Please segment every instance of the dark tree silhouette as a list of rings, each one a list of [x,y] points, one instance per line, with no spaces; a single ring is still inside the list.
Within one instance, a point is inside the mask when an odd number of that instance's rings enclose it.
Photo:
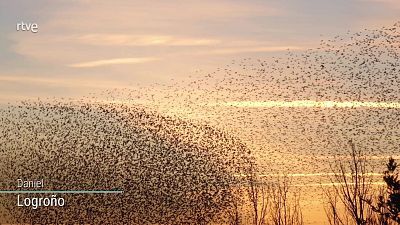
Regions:
[[[394,221],[398,224],[400,224],[400,185],[399,174],[397,170],[398,165],[391,156],[387,165],[387,169],[384,173],[383,179],[386,184],[386,193],[382,193],[378,198],[378,202],[375,207],[370,203],[374,211],[378,213],[386,219],[390,219]]]
[[[366,158],[363,154],[361,150],[357,150],[354,143],[350,140],[349,144],[351,149],[350,155],[350,159],[347,163],[342,160],[336,160],[332,167],[333,177],[331,177],[332,189],[326,191],[328,201],[328,205],[327,213],[330,224],[334,225],[341,224],[345,225],[350,224],[362,225],[373,224],[374,218],[374,214],[367,203],[371,199],[372,185],[371,187],[372,179],[369,175]],[[344,215],[340,215],[337,204],[338,200],[343,205],[344,209]]]

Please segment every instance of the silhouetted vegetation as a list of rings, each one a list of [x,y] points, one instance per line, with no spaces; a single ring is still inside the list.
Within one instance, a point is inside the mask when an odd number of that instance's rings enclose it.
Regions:
[[[369,199],[372,191],[371,182],[371,178],[368,174],[365,156],[363,156],[361,151],[356,149],[354,143],[350,142],[351,152],[351,159],[346,163],[341,160],[336,160],[334,165],[332,165],[334,176],[330,179],[333,185],[332,189],[327,191],[328,200],[329,202],[328,217],[332,224],[351,224],[364,225],[372,219],[373,215],[366,202],[365,199]],[[348,216],[342,216],[338,213],[336,201],[339,200],[343,205]]]
[[[386,190],[383,190],[378,197],[377,205],[375,205],[371,202],[369,202],[373,210],[381,216],[383,221],[387,222],[382,224],[389,224],[387,221],[391,220],[400,225],[400,185],[399,174],[397,171],[398,165],[392,157],[388,159],[387,169],[384,173],[383,179],[386,184]]]
[[[251,169],[248,174],[244,177],[245,182],[240,190],[241,195],[236,201],[232,202],[231,210],[228,213],[228,223],[231,225],[285,225],[303,225],[303,217],[300,205],[300,201],[299,194],[292,190],[292,186],[291,179],[285,174],[266,178],[259,175],[258,170],[255,164],[252,163],[250,167]]]
[[[371,171],[368,171],[367,160],[360,150],[356,150],[354,143],[350,142],[351,152],[350,160],[336,160],[332,167],[334,174],[331,180],[332,188],[325,190],[327,202],[326,212],[330,225],[389,225],[400,222],[399,214],[400,210],[400,196],[399,191],[400,183],[396,171],[397,165],[392,157],[387,164],[387,169],[384,173],[383,179],[386,184],[386,190],[382,189],[373,188],[373,179],[371,175]]]
[[[266,224],[267,217],[267,213],[271,210],[270,207],[271,187],[266,184],[261,182],[258,175],[257,171],[254,165],[250,166],[252,167],[251,173],[247,175],[246,180],[247,178],[247,192],[249,201],[251,206],[249,207],[251,208],[250,212],[252,223],[254,225],[262,225]]]

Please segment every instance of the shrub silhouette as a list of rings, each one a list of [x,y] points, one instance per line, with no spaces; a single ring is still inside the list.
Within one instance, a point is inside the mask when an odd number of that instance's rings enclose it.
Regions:
[[[398,165],[391,156],[387,164],[387,169],[384,173],[383,179],[386,184],[386,193],[384,193],[378,197],[378,202],[376,206],[372,206],[373,210],[382,216],[386,219],[390,219],[396,223],[400,224],[400,184],[399,175],[397,171]]]

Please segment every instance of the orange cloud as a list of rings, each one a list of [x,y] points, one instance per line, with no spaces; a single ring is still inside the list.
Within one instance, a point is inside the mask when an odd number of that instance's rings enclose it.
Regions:
[[[126,64],[137,64],[149,62],[158,60],[158,58],[155,58],[145,57],[143,58],[118,58],[103,60],[92,61],[79,63],[68,65],[71,67],[79,68],[90,67],[95,67],[111,65]]]
[[[138,35],[116,34],[89,34],[83,35],[76,39],[81,42],[86,44],[99,45],[109,45],[132,46],[151,46],[155,45],[176,46],[204,46],[209,45],[216,44],[220,42],[219,40],[209,39],[183,38],[165,35]]]
[[[220,55],[237,54],[242,53],[261,52],[274,52],[285,51],[289,49],[292,50],[304,50],[305,48],[306,47],[298,46],[268,46],[262,47],[252,46],[249,46],[245,47],[223,47],[211,50],[205,51],[199,51],[193,54],[194,55]]]
[[[79,87],[107,89],[111,86],[120,88],[124,88],[128,87],[121,84],[117,82],[112,82],[104,80],[98,80],[94,83],[93,80],[83,79],[62,79],[58,78],[40,77],[35,76],[17,75],[0,75],[0,80],[3,83],[9,82],[18,83],[24,84],[24,86],[34,83],[39,84],[45,86],[52,86],[75,87]]]

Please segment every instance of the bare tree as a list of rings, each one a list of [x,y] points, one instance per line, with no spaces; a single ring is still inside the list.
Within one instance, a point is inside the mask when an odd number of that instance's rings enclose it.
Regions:
[[[229,225],[240,225],[242,222],[242,213],[244,201],[243,196],[244,195],[243,190],[242,188],[238,187],[238,188],[234,190],[232,201],[230,206],[226,212],[226,216],[227,222]]]
[[[251,205],[252,213],[251,211],[252,217],[252,225],[265,225],[268,211],[267,210],[269,202],[269,189],[268,185],[264,182],[260,182],[259,176],[258,175],[254,164],[252,164],[250,172],[248,176],[246,176],[248,184],[247,189],[248,197]]]
[[[376,220],[373,212],[367,203],[372,197],[372,179],[367,170],[367,163],[366,158],[361,151],[356,149],[354,144],[351,140],[349,144],[351,148],[351,156],[349,161],[345,162],[342,160],[336,160],[334,164],[331,167],[335,176],[331,177],[332,188],[326,191],[326,195],[328,198],[328,206],[326,211],[328,215],[328,219],[332,225],[341,225],[354,224],[359,225],[374,224]],[[337,204],[338,200],[344,206],[344,214],[339,213],[339,208]]]
[[[271,209],[269,215],[269,224],[274,225],[303,225],[303,218],[301,209],[300,204],[300,199],[299,194],[294,192],[290,192],[291,185],[291,181],[287,175],[283,175],[281,180],[279,176],[276,184],[271,186]]]
[[[388,195],[385,189],[386,188],[381,187],[377,192],[378,196],[367,201],[371,208],[375,213],[376,217],[376,224],[379,225],[393,225],[396,223],[395,222],[391,220],[390,216],[388,216],[387,211],[385,206],[387,206],[382,202],[386,201],[383,199],[387,199],[387,195]]]
[[[338,205],[339,198],[337,194],[327,191],[325,193],[327,200],[327,205],[325,208],[325,212],[327,216],[328,221],[330,225],[345,225],[350,224],[349,219],[347,214],[344,214],[344,218],[343,218]]]

